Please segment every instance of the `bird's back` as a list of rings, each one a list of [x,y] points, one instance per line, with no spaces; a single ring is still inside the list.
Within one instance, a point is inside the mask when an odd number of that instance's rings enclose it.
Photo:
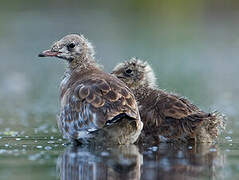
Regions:
[[[187,99],[174,94],[168,93],[162,90],[158,89],[152,89],[148,88],[148,97],[145,99],[140,99],[139,103],[140,107],[140,112],[142,120],[144,123],[144,130],[146,134],[150,134],[156,137],[154,139],[162,138],[158,140],[169,141],[176,141],[181,140],[186,141],[189,139],[194,138],[197,133],[202,126],[208,122],[212,118],[210,113],[206,113],[202,111],[196,106],[194,105]],[[149,99],[149,101],[146,100]]]
[[[110,126],[116,122],[119,118],[117,117],[123,117],[124,119],[136,121],[136,128],[138,133],[140,129],[141,123],[137,106],[136,101],[132,92],[127,88],[123,82],[113,76],[106,73],[97,68],[92,68],[85,72],[77,71],[73,72],[63,84],[61,88],[61,114],[59,120],[59,125],[63,131],[66,136],[71,139],[76,139],[83,138],[86,136],[92,135],[92,133],[105,128],[106,126]]]

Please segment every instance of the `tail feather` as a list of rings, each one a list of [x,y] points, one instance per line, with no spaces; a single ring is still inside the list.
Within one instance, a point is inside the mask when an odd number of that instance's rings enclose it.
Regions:
[[[194,134],[197,128],[198,129],[200,127],[204,120],[204,119],[208,117],[208,114],[204,113],[196,113],[198,114],[193,114],[186,117],[182,119],[181,118],[182,126],[185,132],[188,132],[188,134]]]
[[[211,115],[207,122],[206,127],[206,129],[211,136],[213,138],[217,138],[225,129],[227,118],[225,115],[217,111],[213,111],[215,112],[210,113]]]

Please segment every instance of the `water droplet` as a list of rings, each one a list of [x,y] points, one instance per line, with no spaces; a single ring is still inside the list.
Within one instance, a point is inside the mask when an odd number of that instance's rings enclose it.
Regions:
[[[226,140],[230,140],[232,138],[230,136],[226,136],[225,138]]]
[[[47,146],[43,149],[47,150],[51,150],[52,148],[53,147]]]
[[[51,135],[50,139],[54,139],[53,135],[52,137]]]
[[[16,141],[20,141],[22,139],[20,138],[16,138]]]
[[[39,145],[37,146],[36,147],[36,148],[41,149],[43,147]]]
[[[109,156],[109,153],[107,152],[101,152],[101,156]]]
[[[9,145],[7,144],[3,145],[6,147],[9,147]]]
[[[192,148],[192,146],[187,146],[189,147],[187,148],[191,150]]]
[[[46,143],[50,144],[54,144],[56,142],[54,141],[49,141]]]

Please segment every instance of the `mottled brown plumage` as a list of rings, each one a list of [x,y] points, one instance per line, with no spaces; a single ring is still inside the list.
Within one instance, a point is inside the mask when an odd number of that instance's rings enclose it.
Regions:
[[[125,84],[114,76],[104,72],[101,69],[94,60],[94,55],[93,48],[89,42],[81,35],[72,34],[64,37],[53,45],[51,49],[43,52],[39,55],[41,57],[52,56],[64,59],[67,61],[68,66],[60,86],[61,94],[60,98],[61,104],[61,110],[58,122],[58,126],[66,138],[83,142],[122,144],[127,144],[134,143],[137,139],[143,126],[139,116],[137,105],[133,94],[130,89],[125,86]]]
[[[113,74],[126,83],[127,86],[132,89],[138,102],[141,118],[144,123],[143,132],[141,138],[145,140],[150,137],[154,138],[156,142],[162,140],[171,141],[184,140],[182,141],[194,140],[204,142],[211,142],[215,140],[219,134],[220,129],[224,127],[224,117],[217,113],[208,113],[204,112],[185,98],[176,95],[157,88],[155,75],[148,63],[132,58],[131,60],[121,63],[114,68]]]

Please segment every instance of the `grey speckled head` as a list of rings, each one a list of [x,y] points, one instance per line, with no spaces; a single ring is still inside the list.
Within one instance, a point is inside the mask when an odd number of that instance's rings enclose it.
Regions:
[[[134,89],[140,86],[145,86],[153,88],[156,87],[156,78],[154,73],[151,67],[146,61],[142,61],[136,58],[132,58],[128,61],[126,61],[122,63],[120,63],[113,69],[112,74],[116,75],[116,76],[124,82],[125,82],[128,87],[132,89]]]
[[[67,35],[58,41],[53,44],[49,50],[46,50],[39,54],[39,57],[56,57],[64,59],[69,61],[70,62],[75,59],[88,58],[93,58],[94,54],[94,50],[93,47],[83,35],[74,34],[71,34]]]

